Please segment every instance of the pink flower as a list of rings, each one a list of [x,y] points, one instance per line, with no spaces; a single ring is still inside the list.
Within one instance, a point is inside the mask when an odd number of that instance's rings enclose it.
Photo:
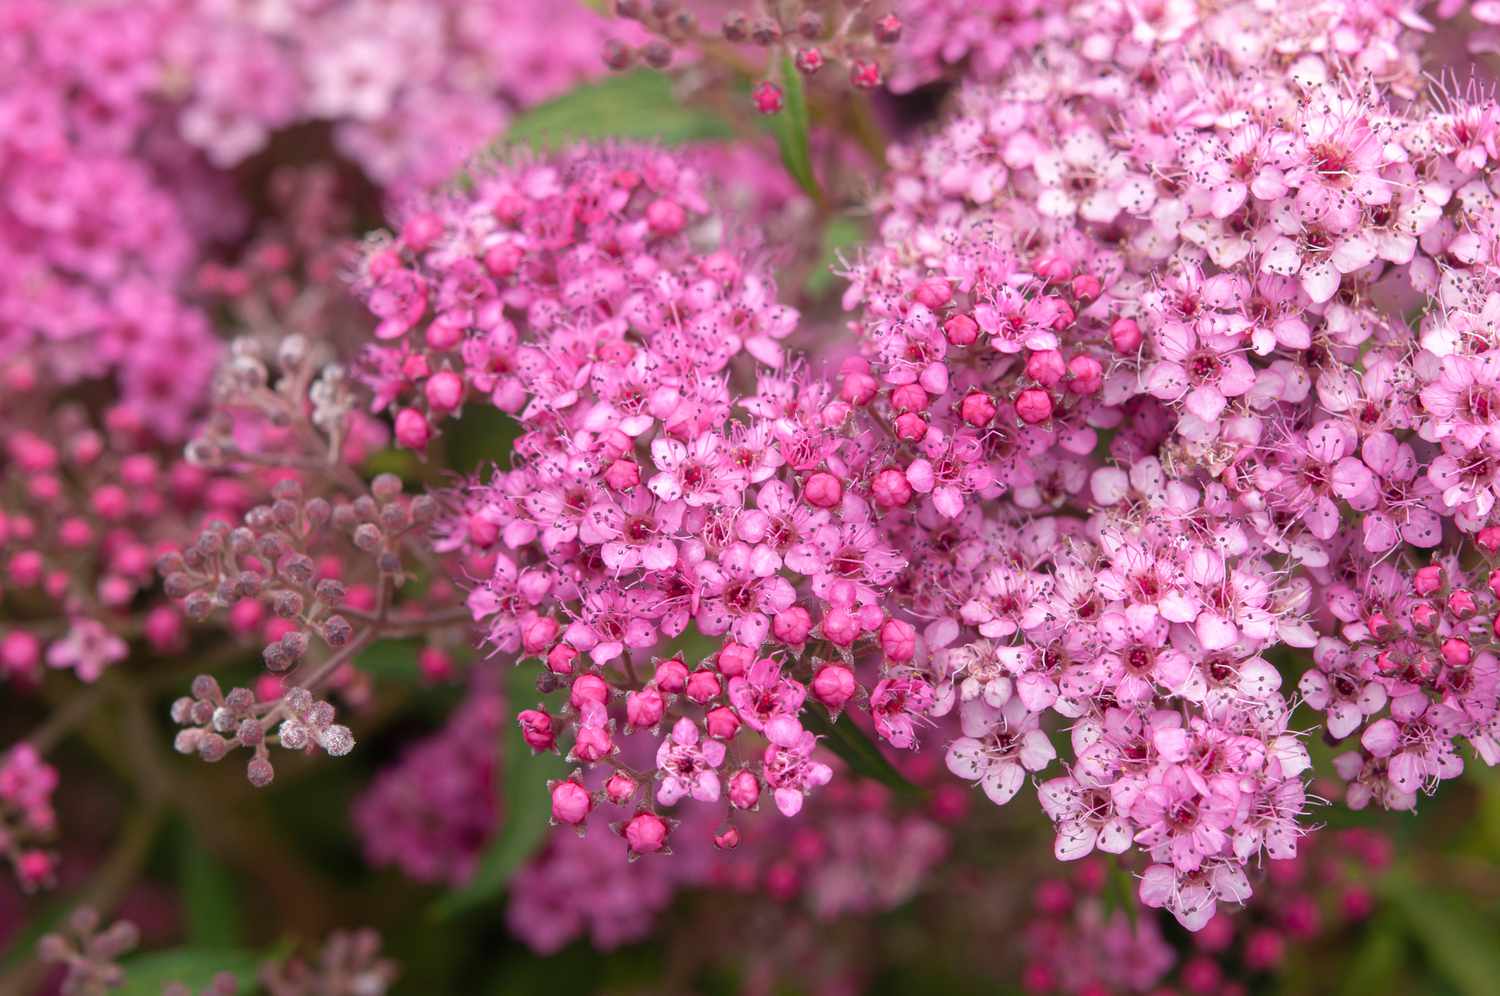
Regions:
[[[663,739],[657,752],[656,761],[660,782],[656,795],[658,803],[669,806],[688,795],[699,802],[715,802],[720,798],[721,786],[716,770],[724,763],[726,749],[723,743],[713,738],[701,739],[697,725],[684,716],[674,724],[669,738]]]
[[[61,669],[72,668],[79,680],[89,683],[96,681],[110,665],[124,659],[127,654],[126,642],[95,620],[79,617],[71,620],[67,633],[48,647],[46,658],[49,667]]]
[[[776,573],[780,560],[767,546],[735,543],[721,553],[717,564],[706,561],[699,566],[702,599],[695,617],[699,626],[706,635],[718,635],[730,631],[736,641],[756,649],[764,642],[770,627],[769,617],[790,608],[796,602],[796,592],[788,581]]]
[[[1039,726],[1037,715],[1026,711],[1018,699],[1011,699],[1002,710],[993,710],[975,701],[977,707],[963,712],[963,735],[954,741],[947,750],[946,761],[948,769],[959,777],[977,782],[995,805],[1004,805],[1016,795],[1024,781],[1027,772],[1041,771],[1056,758],[1056,750]]]
[[[870,710],[874,719],[876,732],[891,745],[899,749],[916,749],[915,718],[927,715],[936,700],[932,686],[919,677],[896,677],[883,679],[876,684],[870,695]]]
[[[800,812],[805,797],[813,788],[827,784],[832,778],[832,768],[811,758],[817,738],[809,732],[804,732],[788,744],[773,743],[766,748],[763,758],[763,771],[767,785],[771,787],[778,810],[786,817],[792,817]]]
[[[1180,765],[1170,765],[1137,796],[1131,806],[1130,817],[1140,828],[1135,840],[1182,872],[1191,872],[1201,867],[1205,859],[1219,854],[1228,843],[1228,830],[1234,822],[1240,802],[1240,792],[1234,779],[1222,776],[1198,777]]]

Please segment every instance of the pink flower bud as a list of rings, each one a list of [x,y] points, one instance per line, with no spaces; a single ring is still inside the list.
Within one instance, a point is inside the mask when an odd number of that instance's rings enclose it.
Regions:
[[[796,69],[807,75],[814,74],[825,65],[826,60],[821,51],[815,47],[807,47],[797,51],[795,58]]]
[[[643,811],[638,813],[625,824],[621,832],[632,855],[638,855],[656,853],[665,849],[671,829],[666,821],[659,816],[648,811]]]
[[[872,494],[877,504],[885,508],[894,508],[906,505],[912,497],[913,491],[905,473],[900,468],[888,467],[878,472],[873,479],[871,487]]]
[[[421,412],[411,408],[403,408],[397,414],[395,420],[395,436],[398,444],[403,447],[416,450],[423,450],[430,439],[430,431],[426,418]]]
[[[604,787],[605,794],[609,801],[617,805],[622,805],[628,802],[635,794],[638,788],[638,783],[635,778],[622,771],[616,771],[606,781]]]
[[[717,674],[712,671],[701,670],[693,673],[688,679],[686,689],[687,698],[697,704],[703,705],[718,697],[722,690],[720,680]]]
[[[1028,424],[1037,424],[1050,419],[1053,411],[1053,403],[1049,394],[1041,388],[1029,388],[1019,393],[1015,403],[1016,411],[1019,418]]]
[[[117,485],[109,484],[97,488],[91,496],[91,506],[96,514],[107,521],[117,521],[125,517],[129,511],[129,498],[125,489]]]
[[[420,252],[431,246],[442,234],[444,225],[441,218],[434,213],[423,213],[412,217],[403,225],[400,235],[402,243],[413,251]]]
[[[550,672],[559,675],[568,675],[573,672],[574,664],[580,653],[575,648],[566,643],[557,643],[548,653],[546,657],[546,664]]]
[[[741,841],[740,831],[735,827],[731,826],[715,834],[713,840],[715,847],[720,850],[732,850],[738,847]]]
[[[747,671],[755,658],[755,652],[751,648],[735,642],[727,642],[721,647],[717,659],[717,667],[721,674],[730,678],[742,675]]]
[[[982,427],[989,424],[994,418],[997,410],[994,401],[987,395],[977,391],[969,394],[962,400],[960,412],[962,419],[969,424],[976,427]]]
[[[626,714],[629,725],[635,729],[643,729],[655,726],[660,722],[665,710],[665,704],[658,688],[647,685],[643,690],[626,693]]]
[[[1447,607],[1448,612],[1457,619],[1466,620],[1473,617],[1478,608],[1472,593],[1465,589],[1455,589],[1449,596]]]
[[[1112,324],[1109,331],[1111,341],[1114,348],[1119,354],[1129,354],[1135,352],[1141,344],[1143,337],[1138,324],[1134,319],[1126,318],[1120,318]]]
[[[891,394],[891,403],[893,410],[900,413],[925,411],[929,404],[928,394],[918,383],[900,384]]]
[[[914,300],[932,310],[938,310],[947,305],[952,298],[952,291],[947,281],[941,278],[933,277],[923,281],[915,288],[912,295]]]
[[[520,246],[511,242],[506,242],[498,244],[487,250],[484,256],[484,263],[489,272],[498,277],[508,276],[517,270],[524,254]]]
[[[684,691],[688,675],[687,665],[679,658],[672,658],[657,663],[653,680],[654,684],[662,691],[671,694],[679,694]]]
[[[880,67],[878,63],[866,60],[856,59],[851,65],[849,74],[850,84],[859,89],[872,89],[880,85],[882,78]]]
[[[741,721],[731,708],[720,706],[708,711],[705,717],[705,727],[709,735],[716,739],[726,741],[732,739],[737,733],[741,725]]]
[[[1030,353],[1027,361],[1026,372],[1029,377],[1046,387],[1052,387],[1061,382],[1067,372],[1067,366],[1060,352],[1053,350],[1043,350]]]
[[[593,806],[593,800],[587,789],[580,783],[571,779],[555,782],[551,786],[551,812],[553,820],[562,824],[576,826],[584,822]]]
[[[1371,633],[1378,639],[1386,639],[1395,635],[1396,627],[1383,612],[1375,611],[1367,618],[1366,623]]]
[[[1410,617],[1413,625],[1418,631],[1429,632],[1435,629],[1440,621],[1440,616],[1437,610],[1430,602],[1419,602],[1412,606]]]
[[[560,630],[558,622],[547,616],[540,616],[524,623],[522,637],[524,650],[529,654],[539,655],[553,644]]]
[[[446,680],[452,677],[453,670],[451,656],[441,648],[433,646],[426,646],[419,652],[418,659],[419,668],[426,680],[430,682],[437,682]]]
[[[637,486],[641,480],[640,468],[634,460],[629,458],[621,458],[611,463],[604,473],[604,481],[612,490],[621,491]]]
[[[782,612],[776,614],[772,619],[772,631],[776,639],[789,646],[799,646],[805,643],[813,627],[813,621],[808,611],[801,606],[794,605]]]
[[[821,508],[833,508],[841,502],[843,495],[843,485],[839,479],[827,472],[818,472],[811,475],[807,480],[804,487],[804,496],[809,504]]]
[[[448,414],[458,409],[463,401],[465,387],[463,379],[457,374],[451,371],[444,370],[434,374],[427,382],[423,389],[429,406],[432,411],[439,414]]]
[[[1072,290],[1075,297],[1082,302],[1092,301],[1098,297],[1102,290],[1102,285],[1099,279],[1091,274],[1081,274],[1072,280]]]
[[[569,758],[586,763],[596,762],[610,755],[614,748],[612,737],[608,727],[601,725],[586,725],[578,727],[574,744]]]
[[[823,635],[837,646],[849,646],[858,638],[860,631],[858,620],[848,609],[840,606],[832,606],[823,618]]]
[[[1437,591],[1442,585],[1443,581],[1441,565],[1432,564],[1423,567],[1416,571],[1413,580],[1413,588],[1418,595],[1425,596]]]
[[[857,684],[854,674],[848,667],[838,664],[829,664],[818,670],[811,683],[811,690],[814,697],[831,711],[835,713],[842,709],[853,697],[857,689]]]
[[[852,373],[844,376],[840,386],[840,398],[853,405],[860,406],[865,405],[874,398],[878,391],[878,383],[876,379],[867,373]]]
[[[0,668],[8,678],[30,678],[35,677],[39,668],[41,653],[41,644],[39,638],[31,632],[22,630],[13,630],[0,639]]]
[[[1094,357],[1081,354],[1073,357],[1068,364],[1069,381],[1067,387],[1070,392],[1081,395],[1090,395],[1098,392],[1103,387],[1103,366]]]
[[[895,433],[899,439],[910,442],[920,442],[926,435],[928,431],[928,424],[919,414],[908,412],[899,416],[895,422]]]
[[[784,105],[783,93],[780,87],[769,81],[763,81],[756,84],[752,91],[752,100],[757,111],[767,115],[779,113]]]
[[[943,328],[948,341],[955,346],[966,346],[976,342],[980,330],[977,323],[971,316],[959,314],[951,317],[945,321]]]
[[[441,316],[429,324],[424,332],[424,340],[430,349],[440,352],[452,350],[463,341],[466,331],[464,326],[456,321]]]
[[[684,228],[687,216],[683,207],[674,201],[666,198],[661,198],[651,203],[646,210],[646,220],[653,232],[665,236],[674,235]]]
[[[732,805],[740,809],[750,809],[758,803],[761,792],[761,786],[758,778],[749,769],[741,769],[733,774],[729,780],[728,797]]]
[[[575,679],[570,689],[569,703],[576,710],[582,710],[586,703],[592,702],[602,705],[607,703],[609,696],[609,687],[602,678],[594,674],[584,674]]]
[[[1072,275],[1072,268],[1068,261],[1059,256],[1049,256],[1038,259],[1034,264],[1034,268],[1037,275],[1049,281],[1056,282],[1067,281]]]
[[[888,619],[880,629],[880,640],[882,649],[889,660],[898,663],[910,662],[915,653],[917,634],[915,628],[910,624],[901,620]]]
[[[557,731],[552,717],[543,710],[529,709],[521,712],[517,718],[522,732],[523,740],[535,751],[551,750],[556,744]]]
[[[1446,663],[1451,666],[1458,667],[1467,665],[1471,658],[1471,648],[1469,642],[1459,637],[1451,637],[1443,642],[1441,646],[1441,653]]]

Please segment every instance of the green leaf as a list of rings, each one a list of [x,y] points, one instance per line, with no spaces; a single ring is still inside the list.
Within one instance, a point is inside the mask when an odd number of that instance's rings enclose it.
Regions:
[[[1489,926],[1492,921],[1474,915],[1471,902],[1421,885],[1406,874],[1394,873],[1381,880],[1380,891],[1405,920],[1411,933],[1422,947],[1432,966],[1462,993],[1468,996],[1493,996],[1500,991],[1500,952]]]
[[[790,174],[806,192],[815,199],[821,200],[821,193],[811,165],[809,114],[802,79],[789,52],[784,53],[781,60],[781,85],[783,92],[783,107],[780,112],[769,117],[768,121],[777,141],[783,163]]]
[[[502,140],[505,144],[523,144],[538,148],[556,147],[576,140],[610,138],[653,139],[670,144],[732,137],[732,129],[721,118],[681,102],[673,93],[669,76],[645,69],[610,76],[598,82],[577,87],[559,97],[534,107],[514,120]]]
[[[804,709],[801,719],[804,727],[823,738],[819,745],[830,750],[844,761],[855,774],[880,782],[902,794],[911,795],[920,794],[920,789],[904,777],[885,756],[874,742],[847,717],[841,722],[830,721],[819,708]]]
[[[256,971],[261,958],[256,952],[238,948],[185,947],[145,953],[124,959],[121,963],[126,972],[126,980],[121,988],[111,991],[113,996],[159,996],[166,985],[179,982],[190,987],[195,993],[208,986],[217,973],[225,971],[233,973],[239,983],[239,996],[248,996],[257,991]]]
[[[180,848],[180,871],[181,895],[186,911],[187,937],[194,947],[213,949],[233,948],[241,939],[242,927],[237,886],[231,872],[191,834],[183,833]]]
[[[417,659],[423,643],[419,638],[378,640],[360,652],[356,661],[358,668],[378,680],[405,683],[416,683],[423,677]]]
[[[1371,925],[1367,938],[1348,962],[1348,971],[1338,991],[1338,996],[1363,996],[1372,992],[1388,991],[1403,967],[1405,953],[1402,934],[1390,916],[1384,916]]]
[[[550,830],[550,796],[545,785],[547,780],[563,777],[566,769],[563,759],[553,752],[534,756],[523,740],[517,722],[508,722],[505,728],[501,769],[503,780],[502,790],[505,806],[503,823],[487,847],[474,877],[468,884],[447,894],[435,904],[432,913],[439,918],[446,918],[492,901],[501,894],[517,870],[541,846]],[[514,666],[507,676],[507,698],[513,712],[529,707],[535,700],[534,669],[529,666]]]

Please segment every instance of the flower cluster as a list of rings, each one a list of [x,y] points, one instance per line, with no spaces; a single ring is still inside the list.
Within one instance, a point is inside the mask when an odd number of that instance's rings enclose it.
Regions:
[[[25,742],[9,749],[0,765],[0,847],[23,888],[30,890],[51,883],[55,868],[55,857],[38,845],[51,839],[56,829],[56,818],[52,804],[52,796],[58,784],[57,770],[44,762],[36,748]]]
[[[1123,910],[1110,910],[1111,886],[1105,864],[1097,859],[1076,864],[1067,877],[1047,879],[1038,886],[1033,897],[1034,920],[1024,933],[1028,962],[1021,981],[1028,993],[1154,992],[1173,985],[1180,991],[1206,994],[1242,992],[1240,980],[1273,974],[1296,949],[1327,941],[1339,931],[1363,923],[1375,909],[1372,879],[1392,862],[1392,843],[1373,831],[1349,830],[1322,837],[1296,860],[1271,864],[1266,888],[1240,916],[1217,915],[1193,937],[1187,954],[1181,960],[1157,919],[1145,916],[1133,922]]]

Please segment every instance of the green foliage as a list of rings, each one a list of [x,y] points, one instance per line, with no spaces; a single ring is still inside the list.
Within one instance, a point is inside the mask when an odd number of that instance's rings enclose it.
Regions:
[[[242,923],[237,886],[231,872],[206,850],[194,834],[183,833],[179,854],[179,872],[188,938],[194,947],[212,949],[231,948],[242,939]]]
[[[421,680],[421,671],[417,658],[423,644],[419,638],[378,640],[362,651],[357,658],[357,666],[376,680],[403,683],[415,683]]]
[[[827,748],[844,761],[855,774],[878,781],[904,795],[913,796],[920,794],[920,790],[896,769],[872,740],[849,719],[837,722],[829,720],[820,708],[812,707],[805,710],[802,716],[803,726],[821,737],[820,746]]]
[[[609,76],[594,84],[582,85],[515,118],[502,141],[502,145],[553,148],[578,140],[610,138],[653,139],[668,144],[730,138],[733,130],[721,119],[701,109],[684,104],[673,93],[668,75],[644,69]]]
[[[1493,917],[1476,917],[1463,898],[1437,890],[1416,881],[1408,873],[1396,872],[1382,880],[1380,892],[1404,921],[1409,932],[1420,946],[1433,967],[1465,996],[1494,996],[1500,992],[1500,952],[1492,932]]]
[[[112,991],[116,996],[159,996],[166,986],[173,983],[183,983],[196,992],[207,987],[217,973],[227,971],[234,974],[239,983],[239,996],[249,996],[259,990],[256,980],[256,971],[261,958],[259,954],[245,949],[191,946],[141,954],[126,959],[121,962],[126,971],[126,981],[122,987]]]
[[[806,192],[815,199],[821,199],[821,192],[812,168],[810,150],[810,120],[802,79],[789,53],[783,53],[780,74],[784,105],[781,111],[768,119],[779,148],[782,160],[788,172]]]
[[[839,279],[834,275],[833,268],[838,263],[842,254],[862,244],[866,236],[866,227],[859,219],[847,214],[833,216],[823,229],[819,262],[809,275],[804,286],[806,293],[813,297],[821,297],[829,292]]]
[[[436,903],[432,913],[439,918],[446,918],[492,902],[501,894],[517,870],[541,845],[549,830],[550,796],[544,782],[565,775],[565,764],[558,755],[551,753],[534,756],[522,738],[518,724],[510,721],[503,731],[502,796],[505,806],[502,825],[486,849],[474,878],[465,886],[449,893]],[[507,697],[514,711],[526,708],[536,699],[532,668],[516,666],[507,674]]]

